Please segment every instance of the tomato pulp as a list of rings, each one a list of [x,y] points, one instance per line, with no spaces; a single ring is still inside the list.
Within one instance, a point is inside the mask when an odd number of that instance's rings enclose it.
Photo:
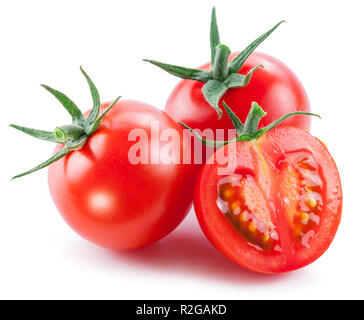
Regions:
[[[68,224],[79,234],[90,241],[101,246],[114,249],[130,249],[137,248],[161,239],[175,228],[183,219],[191,207],[196,170],[195,165],[183,164],[181,157],[183,148],[189,148],[188,140],[181,138],[180,143],[174,143],[171,150],[167,146],[170,141],[159,141],[161,136],[151,133],[151,123],[155,123],[159,128],[159,132],[171,129],[182,135],[182,128],[164,112],[140,102],[124,100],[116,103],[112,110],[104,117],[100,126],[81,149],[73,151],[63,158],[50,165],[48,179],[51,194],[58,209]],[[135,153],[148,163],[131,163],[128,153],[137,142],[141,149]],[[142,130],[146,135],[146,141],[136,138],[129,141],[129,133],[134,129]],[[156,151],[161,161],[151,161],[152,153]],[[168,158],[172,152],[177,159]],[[102,104],[102,111],[109,104]],[[56,152],[62,147],[58,145]]]
[[[245,119],[250,109],[252,100],[263,106],[268,115],[260,121],[260,127],[263,127],[288,113],[298,111],[310,112],[310,105],[308,97],[303,86],[298,78],[287,66],[277,59],[264,53],[253,52],[243,65],[239,72],[241,74],[247,74],[249,70],[258,65],[263,65],[265,69],[259,68],[253,74],[250,83],[243,87],[229,89],[220,100],[220,108],[222,109],[221,101],[225,101],[230,106],[239,119]],[[182,122],[194,129],[204,130],[210,128],[214,130],[219,129],[223,129],[234,128],[228,116],[224,113],[220,121],[216,112],[209,104],[204,97],[202,91],[203,83],[192,80],[182,80],[174,89],[168,98],[165,109],[172,118],[178,122]],[[304,129],[310,129],[310,125],[311,121],[309,116],[295,116],[284,122],[284,126],[293,126]],[[199,69],[210,70],[210,64],[205,64]],[[229,61],[236,57],[238,53],[234,53],[230,57]],[[216,136],[214,140],[223,140]]]
[[[333,239],[340,221],[342,205],[342,192],[339,174],[334,161],[323,144],[304,130],[292,127],[278,127],[266,133],[258,139],[244,142],[240,141],[232,142],[217,150],[214,157],[205,164],[200,174],[195,193],[194,204],[196,213],[202,229],[212,244],[223,254],[234,262],[249,269],[263,273],[283,273],[300,268],[314,261],[327,250]],[[228,165],[230,169],[228,173],[220,171]]]

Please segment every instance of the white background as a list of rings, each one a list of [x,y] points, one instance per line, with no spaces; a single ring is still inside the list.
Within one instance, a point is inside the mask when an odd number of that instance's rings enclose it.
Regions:
[[[363,33],[364,25],[362,1],[155,1],[13,1],[0,2],[0,104],[1,167],[0,248],[0,298],[34,298],[197,299],[364,298],[363,201],[363,175],[364,60]],[[69,228],[59,215],[49,195],[45,170],[11,183],[10,177],[48,158],[53,146],[26,136],[8,127],[9,122],[48,130],[69,122],[68,116],[57,101],[38,84],[45,83],[63,91],[72,98],[85,110],[91,106],[89,90],[78,68],[81,63],[97,85],[103,101],[109,101],[120,94],[125,98],[140,100],[162,108],[177,79],[142,61],[147,58],[194,67],[209,60],[209,33],[210,11],[216,5],[221,38],[234,51],[239,50],[283,18],[288,21],[266,40],[259,49],[280,59],[293,69],[302,81],[309,94],[313,110],[322,116],[323,120],[313,119],[312,133],[326,142],[340,170],[344,194],[344,205],[342,222],[333,244],[323,257],[306,268],[286,275],[266,276],[243,270],[220,255],[204,237],[191,211],[187,219],[171,234],[157,244],[132,252],[118,253],[97,247],[82,239]]]

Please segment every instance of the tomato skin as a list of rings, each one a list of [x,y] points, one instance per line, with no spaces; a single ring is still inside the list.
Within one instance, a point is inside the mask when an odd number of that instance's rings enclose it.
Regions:
[[[253,52],[244,64],[239,73],[243,74],[247,74],[249,70],[258,65],[263,65],[264,69],[261,68],[255,71],[249,84],[245,87],[229,89],[220,100],[220,108],[223,109],[222,105],[222,101],[226,102],[228,106],[232,109],[239,119],[245,119],[250,109],[253,100],[263,107],[267,114],[260,122],[260,127],[265,126],[288,113],[298,111],[310,112],[310,104],[306,93],[302,85],[297,77],[287,66],[277,59],[264,53]],[[182,80],[174,89],[168,98],[165,109],[169,115],[178,122],[182,122],[195,129],[199,129],[203,130],[207,128],[216,129],[221,129],[234,128],[228,116],[224,113],[223,117],[219,120],[216,112],[208,103],[205,99],[201,91],[203,83],[191,80]],[[311,120],[309,116],[295,116],[284,121],[283,126],[293,126],[304,129],[310,129]],[[205,64],[200,69],[210,69],[210,64]],[[238,53],[234,53],[230,57],[231,61]]]
[[[83,148],[72,152],[64,158],[54,163],[49,167],[48,178],[50,191],[54,201],[63,218],[81,236],[98,245],[113,249],[134,249],[156,241],[164,237],[176,227],[183,219],[191,207],[193,190],[196,173],[196,166],[186,164],[130,164],[128,157],[128,150],[138,141],[127,141],[130,130],[137,128],[144,129],[148,134],[149,139],[148,146],[149,157],[151,150],[151,132],[150,125],[151,121],[158,121],[160,132],[165,129],[173,129],[182,132],[181,126],[176,123],[164,112],[141,102],[125,100],[118,102],[103,120],[100,127],[88,140]],[[180,144],[179,148],[188,148],[187,141],[183,140]],[[168,142],[159,142],[161,148]],[[103,104],[101,109],[105,108],[108,104]],[[61,147],[57,146],[56,151]]]
[[[216,157],[235,157],[230,150],[236,150],[236,164],[233,170],[253,172],[257,180],[264,191],[267,199],[276,210],[272,218],[279,232],[282,252],[278,253],[259,251],[248,243],[232,226],[216,205],[216,200],[218,196],[217,182],[220,177],[217,170],[225,166],[209,159],[208,163],[203,166],[197,182],[194,197],[194,207],[201,228],[213,246],[230,260],[243,267],[261,273],[275,274],[284,273],[304,267],[319,258],[329,247],[337,231],[341,219],[342,203],[342,191],[340,177],[335,163],[325,146],[317,139],[313,137],[306,131],[292,127],[278,127],[268,132],[257,141],[232,143],[216,151]],[[308,247],[302,245],[293,238],[287,216],[284,214],[282,205],[283,197],[279,192],[282,181],[281,173],[277,165],[282,157],[298,150],[308,150],[320,165],[320,173],[324,180],[323,196],[324,208],[319,216],[321,220],[315,231],[314,236],[310,239]],[[264,166],[259,159],[261,157],[265,159]]]

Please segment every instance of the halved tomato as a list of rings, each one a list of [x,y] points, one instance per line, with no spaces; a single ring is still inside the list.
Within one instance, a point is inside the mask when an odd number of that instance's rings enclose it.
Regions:
[[[194,206],[200,226],[212,244],[225,256],[241,266],[263,273],[282,273],[303,267],[320,257],[329,247],[338,228],[341,216],[342,204],[342,190],[338,170],[333,159],[324,144],[304,130],[292,127],[277,127],[248,141],[232,141],[216,151],[203,167],[198,180],[194,198]]]

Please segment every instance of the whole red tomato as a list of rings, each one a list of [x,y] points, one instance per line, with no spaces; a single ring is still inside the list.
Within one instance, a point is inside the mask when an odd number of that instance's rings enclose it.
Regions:
[[[204,165],[196,185],[194,204],[196,214],[201,227],[209,240],[220,252],[235,263],[251,270],[263,273],[283,273],[303,267],[313,262],[327,250],[333,239],[340,223],[342,206],[342,191],[339,173],[334,161],[324,144],[305,130],[293,127],[276,127],[281,121],[260,130],[256,130],[260,117],[265,114],[260,107],[253,103],[251,121],[247,121],[244,127],[237,125],[238,137],[217,150],[213,157]]]
[[[160,132],[166,129],[172,129],[182,133],[181,127],[164,112],[140,102],[124,100],[115,104],[113,108],[104,118],[99,128],[88,140],[82,149],[74,151],[50,166],[48,180],[51,194],[58,209],[68,224],[79,234],[92,242],[104,247],[116,249],[132,249],[160,240],[179,225],[191,207],[195,172],[192,165],[184,164],[150,164],[153,144],[158,143],[159,136],[152,137],[151,122],[158,123]],[[129,150],[137,143],[128,139],[129,133],[136,128],[142,130],[149,136],[146,141],[140,140],[140,150],[148,150],[146,154],[150,160],[145,164],[132,164],[129,160]],[[183,141],[177,147],[180,155],[184,148],[188,148],[187,141]],[[160,140],[158,154],[166,146],[169,142]],[[109,105],[103,104],[102,109]]]
[[[228,104],[239,118],[244,119],[248,114],[252,100],[263,105],[268,114],[259,125],[264,126],[288,113],[298,111],[310,111],[310,104],[306,93],[301,83],[294,73],[282,62],[266,54],[253,52],[259,45],[281,25],[282,21],[256,39],[241,52],[232,54],[227,46],[220,43],[220,38],[217,25],[215,8],[212,12],[210,34],[211,62],[197,69],[192,69],[151,60],[145,60],[172,74],[184,79],[174,88],[167,101],[165,110],[178,122],[182,122],[192,128],[201,130],[210,129],[228,129],[233,127],[227,115],[222,112],[222,100]],[[310,117],[291,117],[284,125],[306,129],[310,129]],[[222,140],[215,133],[215,140]]]
[[[197,167],[192,164],[184,164],[184,150],[190,150],[189,140],[183,137],[182,127],[164,112],[144,103],[128,100],[118,101],[100,105],[98,93],[92,82],[82,70],[89,83],[94,101],[94,108],[84,116],[70,99],[61,93],[49,87],[44,86],[62,103],[72,116],[73,124],[55,129],[53,133],[12,125],[17,129],[40,139],[58,143],[53,157],[35,168],[15,177],[19,177],[49,165],[48,177],[50,193],[60,213],[73,230],[88,240],[103,247],[115,249],[134,249],[154,242],[162,238],[179,225],[191,207]]]

